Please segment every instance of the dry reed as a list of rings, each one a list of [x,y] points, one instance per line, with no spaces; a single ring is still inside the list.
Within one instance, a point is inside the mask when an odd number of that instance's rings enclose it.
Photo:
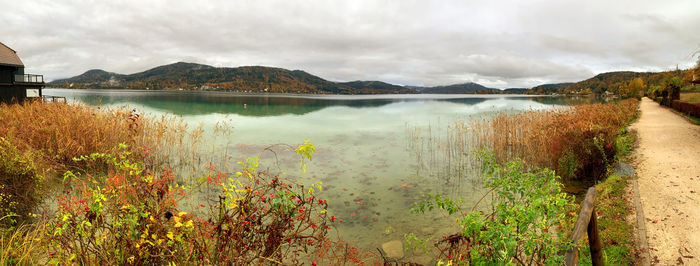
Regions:
[[[30,225],[24,225],[11,231],[0,231],[0,265],[32,265],[47,264],[47,255],[45,249],[45,242],[46,223],[42,222],[38,222]]]
[[[555,169],[560,176],[569,179],[597,179],[605,171],[606,164],[612,161],[615,151],[615,139],[619,133],[619,129],[627,124],[636,112],[637,101],[632,99],[611,103],[584,104],[545,110],[535,110],[524,112],[509,112],[480,117],[472,117],[466,121],[458,121],[450,123],[445,130],[431,125],[425,128],[406,126],[407,150],[413,153],[420,171],[425,171],[447,180],[478,175],[481,167],[472,152],[476,149],[485,147],[494,151],[497,160],[502,163],[518,158],[522,159],[530,166]]]
[[[144,117],[128,107],[106,109],[79,104],[64,104],[33,102],[30,103],[0,106],[0,136],[4,136],[20,151],[38,152],[42,155],[38,162],[45,174],[60,175],[67,170],[96,170],[100,165],[83,165],[87,162],[74,162],[73,158],[94,153],[115,153],[120,143],[127,143],[136,156],[144,160],[155,169],[165,166],[184,172],[195,173],[206,163],[216,162],[223,165],[227,158],[221,150],[229,145],[213,145],[222,143],[229,138],[232,132],[230,124],[219,123],[212,134],[205,136],[202,126],[190,127],[181,119],[172,115],[163,115],[159,117]]]
[[[472,123],[469,133],[473,135],[474,145],[478,147],[487,147],[493,150],[498,160],[504,162],[516,158],[521,158],[531,166],[545,167],[556,170],[558,174],[565,178],[582,179],[597,179],[605,172],[605,168],[615,154],[615,139],[621,130],[635,115],[637,108],[637,102],[634,98],[617,102],[576,105],[571,107],[511,114],[499,114],[492,118],[477,120]]]

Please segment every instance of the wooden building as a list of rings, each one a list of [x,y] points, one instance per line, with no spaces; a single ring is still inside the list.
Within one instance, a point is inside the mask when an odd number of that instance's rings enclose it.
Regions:
[[[7,46],[0,42],[0,102],[5,103],[19,103],[29,99],[41,100],[42,94],[42,90],[45,85],[42,75],[24,74],[24,65],[15,51]]]

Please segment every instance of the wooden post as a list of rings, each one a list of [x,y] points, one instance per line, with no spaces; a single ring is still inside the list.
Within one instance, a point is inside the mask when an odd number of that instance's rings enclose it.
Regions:
[[[583,237],[584,233],[588,233],[589,245],[591,251],[592,261],[592,265],[603,265],[602,256],[602,252],[599,234],[597,226],[597,217],[594,206],[596,193],[595,187],[589,188],[582,204],[581,210],[580,212],[571,236],[573,243],[577,243]],[[575,247],[566,251],[565,259],[566,265],[578,265],[579,256],[577,247]]]
[[[591,253],[592,265],[603,265],[602,254],[602,248],[597,223],[597,215],[594,207],[593,207],[590,219],[587,230],[590,251]]]

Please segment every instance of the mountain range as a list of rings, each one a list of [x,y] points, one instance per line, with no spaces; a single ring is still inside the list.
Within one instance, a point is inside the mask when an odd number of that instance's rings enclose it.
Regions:
[[[216,67],[192,63],[179,62],[172,64],[161,66],[142,72],[126,75],[95,69],[74,77],[52,81],[47,85],[54,87],[102,89],[171,89],[260,92],[296,93],[337,94],[367,94],[418,93],[413,89],[377,81],[332,82],[300,70],[289,70],[280,68],[257,66],[247,66],[231,68],[223,67]]]
[[[588,79],[573,83],[544,84],[531,88],[515,88],[501,89],[491,88],[472,82],[451,85],[430,87],[410,86],[401,86],[378,81],[333,82],[300,70],[289,70],[281,68],[260,66],[218,67],[193,63],[180,62],[172,64],[160,66],[141,72],[127,75],[96,69],[90,70],[80,75],[71,78],[55,80],[46,85],[52,87],[86,89],[141,89],[164,90],[199,90],[255,92],[331,94],[411,94],[415,93],[434,94],[561,94],[575,94],[583,92],[601,93],[607,91],[615,92],[634,78],[643,78],[647,84],[657,84],[666,76],[683,74],[679,71],[655,72],[635,72],[623,71],[602,73]]]
[[[427,87],[407,86],[401,86],[378,81],[365,81],[335,82],[329,81],[301,70],[289,70],[281,68],[257,66],[247,66],[231,68],[219,67],[193,63],[180,62],[172,64],[160,66],[141,72],[128,75],[110,72],[98,69],[89,70],[82,74],[71,78],[55,80],[49,83],[48,86],[55,87],[85,89],[107,89],[200,90],[258,92],[297,93],[336,94],[401,94],[424,93],[447,94],[482,93],[524,93],[528,89],[510,89],[502,90],[486,87],[476,83],[467,83],[444,86]]]

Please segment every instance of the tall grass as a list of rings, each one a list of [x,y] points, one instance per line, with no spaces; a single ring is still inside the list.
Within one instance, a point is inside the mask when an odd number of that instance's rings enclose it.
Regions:
[[[71,104],[27,102],[23,104],[0,105],[0,135],[2,139],[0,147],[0,201],[8,203],[0,207],[0,216],[10,215],[6,221],[13,221],[10,226],[23,222],[41,201],[60,191],[61,176],[67,171],[107,176],[108,164],[103,160],[72,160],[75,158],[96,153],[112,154],[116,152],[121,143],[127,144],[134,159],[143,160],[156,172],[168,165],[178,174],[178,183],[191,182],[191,177],[206,171],[203,166],[207,162],[213,162],[215,152],[220,146],[205,147],[203,140],[201,126],[191,128],[179,118],[171,115],[165,115],[158,117],[145,117],[127,107],[106,109],[79,104]],[[231,134],[230,125],[219,125],[213,135],[220,137],[227,137]],[[220,165],[227,158],[219,158]]]
[[[38,102],[0,106],[0,136],[6,136],[18,150],[40,152],[39,163],[45,173],[61,175],[65,170],[99,170],[100,165],[85,165],[86,161],[75,162],[73,158],[94,153],[115,153],[120,143],[125,143],[132,147],[132,151],[155,167],[167,165],[175,169],[194,171],[206,162],[211,162],[215,159],[221,164],[225,158],[214,156],[219,149],[226,148],[227,145],[204,145],[215,143],[222,143],[232,135],[231,125],[224,123],[217,124],[211,136],[207,136],[207,143],[203,141],[203,126],[191,127],[180,118],[172,115],[163,115],[159,117],[145,117],[129,107],[113,108],[108,109],[80,104],[50,104]]]
[[[618,102],[576,105],[569,108],[561,108],[512,114],[500,114],[492,118],[474,121],[468,133],[473,136],[476,146],[485,146],[490,148],[494,151],[498,161],[504,162],[517,158],[521,158],[530,165],[555,169],[558,174],[564,178],[573,179],[598,179],[605,173],[606,167],[613,162],[616,151],[615,138],[619,135],[620,131],[636,114],[638,101],[634,99],[629,99]]]
[[[616,151],[615,139],[620,133],[623,127],[635,116],[638,100],[629,99],[617,102],[586,104],[555,108],[547,110],[535,110],[524,112],[508,112],[482,117],[471,117],[467,120],[449,123],[445,130],[432,125],[425,128],[406,126],[407,150],[413,152],[420,169],[427,169],[426,172],[440,176],[446,179],[458,179],[479,174],[480,166],[472,154],[475,149],[485,147],[493,150],[497,161],[501,164],[520,157],[529,166],[553,169],[562,177],[569,180],[597,180],[604,174],[607,166],[614,162]]]
[[[473,151],[475,147],[470,135],[468,134],[469,122],[459,121],[458,122],[448,123],[447,126],[441,126],[439,121],[436,125],[429,125],[425,128],[421,127],[417,127],[406,124],[406,133],[407,139],[406,146],[406,150],[411,152],[416,161],[418,171],[430,175],[434,176],[448,183],[454,183],[463,179],[463,177],[472,176],[479,173],[478,161],[474,157]]]
[[[0,265],[34,265],[45,264],[47,256],[44,249],[45,239],[46,224],[42,222],[38,222],[30,225],[24,225],[12,230],[6,231],[0,229]]]
[[[51,173],[64,171],[79,166],[71,159],[94,152],[111,152],[122,142],[133,140],[133,131],[129,129],[129,118],[130,113],[123,110],[110,111],[93,109],[83,105],[49,104],[38,102],[0,106],[0,135],[7,137],[19,151],[38,151],[43,155],[38,159],[43,171]]]

